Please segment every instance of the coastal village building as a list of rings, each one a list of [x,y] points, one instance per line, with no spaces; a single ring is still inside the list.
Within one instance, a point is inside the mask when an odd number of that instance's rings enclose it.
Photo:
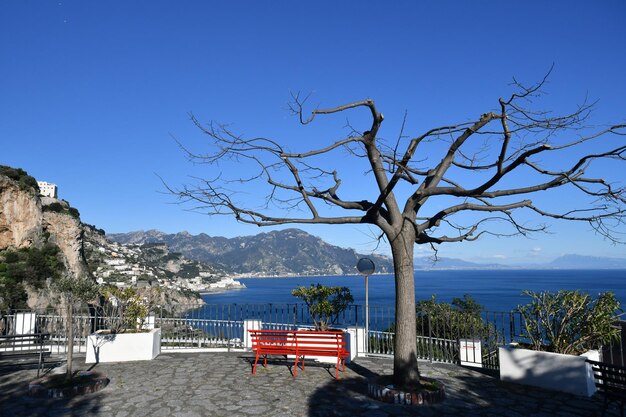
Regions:
[[[56,198],[57,198],[57,195],[58,189],[56,184],[50,183],[43,181],[37,181],[40,191],[40,195],[47,197]]]

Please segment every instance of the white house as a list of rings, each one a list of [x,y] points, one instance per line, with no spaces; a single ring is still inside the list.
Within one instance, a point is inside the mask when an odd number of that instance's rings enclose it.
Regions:
[[[37,181],[40,191],[40,195],[47,197],[56,198],[57,198],[58,192],[58,188],[56,184],[50,183],[43,181]]]

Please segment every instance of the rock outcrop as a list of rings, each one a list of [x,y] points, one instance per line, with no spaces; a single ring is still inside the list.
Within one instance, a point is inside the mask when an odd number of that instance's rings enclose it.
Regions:
[[[237,284],[233,281],[222,282],[223,274],[211,266],[187,259],[177,253],[171,253],[166,245],[125,246],[107,241],[104,231],[80,222],[79,212],[65,201],[38,195],[37,181],[23,170],[0,165],[0,262],[6,262],[7,249],[15,250],[32,248],[45,249],[52,246],[64,267],[61,273],[77,279],[91,279],[98,283],[122,286],[135,286],[141,291],[158,293],[157,303],[179,312],[204,304],[197,291],[211,290],[215,284],[223,288]],[[59,304],[52,283],[54,273],[46,271],[32,274],[36,279],[35,285],[23,278],[20,283],[25,296],[20,302],[13,299],[12,304],[25,303],[31,308],[42,309]],[[32,251],[12,255],[27,256]],[[0,293],[0,305],[4,299]]]
[[[10,247],[18,248],[27,248],[34,244],[40,244],[42,240],[43,228],[43,217],[41,201],[35,193],[22,189],[17,182],[5,176],[0,175],[0,251]]]
[[[49,242],[57,245],[61,251],[65,259],[67,268],[75,278],[87,278],[89,275],[84,256],[83,239],[82,240],[83,230],[82,225],[80,221],[74,217],[64,213],[48,212],[43,212],[43,226],[50,236],[48,240]]]

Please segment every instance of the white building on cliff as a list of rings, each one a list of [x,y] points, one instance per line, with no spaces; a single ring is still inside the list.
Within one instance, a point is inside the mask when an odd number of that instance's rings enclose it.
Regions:
[[[56,198],[57,198],[57,195],[58,189],[56,184],[50,183],[43,181],[37,181],[40,191],[40,195],[47,197]]]

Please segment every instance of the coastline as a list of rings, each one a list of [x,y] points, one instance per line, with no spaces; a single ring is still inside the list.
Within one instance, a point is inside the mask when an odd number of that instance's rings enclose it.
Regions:
[[[294,278],[304,278],[313,277],[317,278],[334,277],[360,277],[364,276],[357,273],[353,274],[317,274],[301,275],[297,274],[267,275],[247,275],[243,274],[239,275],[231,275],[230,277],[234,279],[274,279],[287,278],[285,279]],[[379,273],[374,273],[368,276],[390,275],[394,274],[391,272],[377,272]]]

